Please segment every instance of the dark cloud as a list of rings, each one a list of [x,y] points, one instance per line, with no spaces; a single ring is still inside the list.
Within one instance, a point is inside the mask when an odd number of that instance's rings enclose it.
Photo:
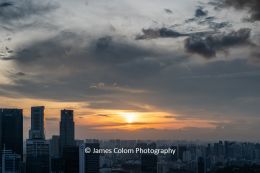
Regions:
[[[185,20],[185,23],[198,22],[203,23],[207,22],[212,21],[216,18],[211,16],[209,17],[207,17],[208,13],[208,11],[204,10],[203,7],[198,7],[195,11],[195,12],[194,16],[196,17],[190,18]],[[206,18],[205,21],[200,21],[205,18]]]
[[[216,19],[216,17],[212,16],[208,16],[210,17],[206,17],[207,22],[208,21],[212,21]]]
[[[186,25],[188,23],[196,22],[198,19],[195,17],[187,19],[185,21]]]
[[[119,37],[106,36],[98,38],[90,39],[88,37],[68,32],[63,32],[56,36],[48,40],[35,42],[27,46],[18,48],[15,52],[16,53],[5,59],[12,61],[16,66],[16,70],[30,74],[24,78],[14,78],[13,82],[17,84],[12,86],[8,85],[1,85],[0,87],[4,89],[22,93],[28,97],[43,98],[62,100],[90,100],[95,101],[95,97],[103,96],[103,98],[107,97],[110,101],[103,104],[98,102],[90,104],[94,107],[99,107],[103,105],[111,106],[115,106],[113,101],[128,105],[125,107],[132,107],[118,98],[111,101],[111,97],[123,96],[129,93],[142,95],[142,91],[137,87],[130,87],[133,82],[159,74],[161,70],[171,65],[168,53],[156,49],[152,50],[134,41],[130,41]],[[89,86],[98,83],[104,83],[102,87],[98,87],[94,88]],[[119,83],[115,87],[114,83]]]
[[[14,75],[19,76],[26,76],[26,73],[20,72],[18,72]]]
[[[187,24],[195,22],[199,25],[203,25],[208,26],[209,29],[213,29],[213,30],[217,31],[223,28],[228,28],[232,27],[232,26],[231,22],[227,22],[225,21],[221,22],[217,22],[214,20],[218,19],[214,16],[208,16],[207,18],[208,12],[206,11],[204,11],[202,7],[200,7],[196,10],[195,15],[195,17],[185,20],[185,24]]]
[[[177,116],[168,115],[166,116],[164,116],[164,118],[169,119],[175,119],[176,117]]]
[[[173,13],[172,10],[168,9],[164,9],[164,11],[168,14],[172,14]]]
[[[99,38],[96,44],[97,51],[104,51],[104,50],[109,48],[109,44],[110,45],[112,41],[112,37],[111,36],[107,36],[105,37]]]
[[[1,3],[0,4],[0,8],[11,6],[14,4],[11,2],[3,2]]]
[[[160,28],[158,29],[144,29],[142,30],[143,34],[137,36],[136,39],[137,40],[151,39],[160,38],[174,38],[181,37],[189,35],[187,34],[182,33],[172,30],[173,29],[164,28]]]
[[[10,22],[10,20],[17,20],[32,16],[33,15],[43,15],[43,14],[51,11],[57,8],[58,6],[57,4],[50,1],[38,2],[31,0],[23,0],[12,2],[5,2],[5,1],[1,3],[2,0],[0,2],[0,21]]]
[[[185,47],[188,52],[192,53],[196,53],[201,55],[207,58],[210,58],[216,56],[216,52],[220,50],[224,50],[230,47],[236,46],[244,44],[248,44],[250,43],[249,39],[250,37],[251,29],[245,28],[244,28],[237,31],[233,31],[229,33],[224,33],[208,35],[204,37],[194,35],[186,39],[185,43]]]
[[[96,114],[96,116],[101,117],[110,117],[112,115],[104,114]]]
[[[143,34],[140,34],[136,36],[136,40],[147,40],[151,39],[166,38],[176,38],[181,37],[194,36],[201,36],[201,37],[209,34],[216,33],[212,31],[190,32],[191,33],[184,33],[176,31],[175,30],[164,27],[163,28],[149,29],[144,29],[142,30]]]
[[[204,20],[197,20],[198,24],[201,25],[208,25],[209,28],[214,30],[217,31],[223,28],[228,28],[232,27],[232,24],[229,22],[215,22],[216,18],[212,16],[208,17],[202,19]]]
[[[234,7],[235,9],[242,10],[249,10],[247,11],[251,14],[250,19],[250,20],[257,21],[255,20],[260,20],[260,1],[258,0],[221,0],[217,0],[214,4],[214,1],[212,4],[219,8],[230,7]]]
[[[14,51],[7,47],[5,47],[5,48],[8,54],[9,53],[13,53]]]
[[[4,57],[0,59],[6,61],[12,60],[15,60],[17,58],[13,57]]]
[[[221,23],[213,22],[209,22],[208,25],[209,23],[209,27],[215,30],[218,30],[223,28],[232,27],[232,24],[228,22],[219,22]]]
[[[202,17],[207,16],[208,12],[201,7],[199,7],[195,12],[195,17]]]
[[[109,63],[113,65],[128,65],[132,63],[137,61],[141,61],[143,62],[148,57],[156,56],[157,58],[160,53],[159,51],[152,51],[140,45],[140,46],[136,45],[132,43],[124,42],[119,41],[121,40],[114,39],[110,36],[106,36],[100,38],[95,41],[93,41],[94,48],[89,47],[90,53],[89,57],[94,57],[95,59],[101,63]]]

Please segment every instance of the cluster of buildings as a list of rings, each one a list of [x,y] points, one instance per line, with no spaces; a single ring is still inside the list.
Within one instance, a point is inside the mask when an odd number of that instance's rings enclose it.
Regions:
[[[26,140],[25,146],[25,150],[24,152],[23,139],[23,109],[0,109],[0,148],[1,154],[0,169],[0,173],[51,173],[49,172],[58,173],[90,173],[99,172],[99,155],[87,155],[84,151],[85,146],[89,146],[98,148],[99,144],[94,141],[90,143],[84,143],[84,141],[75,141],[75,132],[73,116],[73,110],[61,110],[60,131],[59,136],[53,136],[51,140],[46,140],[45,135],[44,122],[44,106],[31,107],[31,127],[29,131],[29,139]]]
[[[178,141],[155,141],[133,140],[96,140],[92,139],[82,140],[75,140],[75,132],[74,115],[73,110],[61,110],[60,117],[60,135],[53,135],[51,139],[46,139],[44,125],[44,106],[31,107],[31,127],[29,131],[29,137],[24,143],[23,138],[23,111],[20,109],[0,109],[0,173],[214,173],[221,169],[231,165],[239,166],[244,165],[260,165],[260,144],[256,143],[221,141],[214,143],[205,143]],[[157,149],[170,148],[176,151],[174,155],[170,154],[163,155],[128,153],[130,154],[110,153],[89,153],[85,152],[85,148],[95,149],[132,148],[144,148]]]
[[[260,172],[260,144],[258,143],[223,141],[213,143],[201,142],[173,141],[164,141],[160,140],[154,141],[119,140],[118,140],[112,140],[108,141],[100,141],[100,148],[108,147],[113,148],[115,147],[132,148],[138,147],[145,148],[148,143],[150,148],[171,148],[176,150],[174,155],[169,154],[163,155],[146,155],[130,154],[126,155],[118,154],[108,154],[100,156],[101,162],[100,170],[105,170],[106,167],[116,168],[127,173],[153,173],[151,172],[158,173],[226,173],[221,171],[224,168],[229,167],[239,172],[240,168],[246,167],[247,170],[252,169],[251,173],[256,172]]]

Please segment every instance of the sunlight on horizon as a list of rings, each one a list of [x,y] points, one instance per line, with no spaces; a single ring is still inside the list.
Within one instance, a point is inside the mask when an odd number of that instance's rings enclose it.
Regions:
[[[134,112],[126,112],[122,113],[119,113],[122,115],[126,122],[130,124],[138,120],[138,113]]]

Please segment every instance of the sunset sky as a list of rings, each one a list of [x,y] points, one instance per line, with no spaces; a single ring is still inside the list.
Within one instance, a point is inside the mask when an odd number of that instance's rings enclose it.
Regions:
[[[92,138],[107,139],[111,138],[134,139],[163,139],[208,140],[223,139],[259,141],[260,119],[260,2],[256,0],[109,0],[47,0],[43,1],[31,0],[0,0],[0,107],[24,108],[24,134],[27,139],[30,120],[30,106],[46,106],[46,123],[45,128],[47,137],[59,133],[60,109],[74,109],[74,118],[76,125],[76,138]]]

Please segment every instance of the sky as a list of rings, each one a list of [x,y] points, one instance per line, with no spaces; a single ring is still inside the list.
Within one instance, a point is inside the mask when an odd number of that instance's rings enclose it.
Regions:
[[[221,139],[236,140],[259,141],[260,103],[260,4],[259,0],[109,0],[47,0],[43,1],[31,0],[0,0],[0,107],[19,108],[24,109],[24,137],[27,138],[30,124],[30,107],[45,105],[45,131],[48,138],[59,133],[60,109],[73,109],[76,128],[76,138],[81,139],[89,138],[108,139],[156,139],[185,140],[216,140]]]

